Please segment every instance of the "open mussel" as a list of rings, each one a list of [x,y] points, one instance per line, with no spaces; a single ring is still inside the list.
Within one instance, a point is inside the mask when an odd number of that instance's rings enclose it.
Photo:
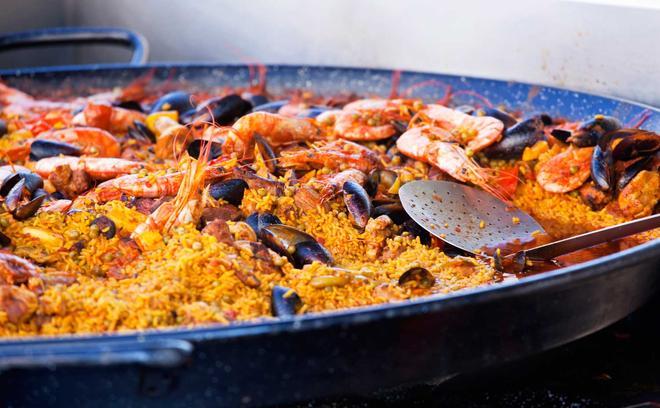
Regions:
[[[591,177],[597,188],[603,191],[613,191],[615,174],[614,167],[613,145],[614,140],[624,138],[635,137],[640,131],[637,129],[619,129],[614,131],[606,133],[600,137],[593,151],[590,168]]]
[[[64,142],[41,139],[35,139],[30,146],[30,160],[37,161],[44,158],[53,157],[61,155],[70,156],[79,156],[82,154],[82,150],[76,146]]]
[[[247,183],[243,180],[239,179],[230,179],[214,183],[209,186],[209,193],[213,198],[217,200],[221,199],[235,206],[239,206],[242,202],[245,190],[249,188]]]
[[[392,187],[395,183],[397,179],[397,173],[391,170],[377,169],[371,171],[368,177],[367,181],[365,185],[365,189],[370,196],[374,197],[377,193],[386,194]]]
[[[39,195],[34,195],[32,199],[26,203],[19,206],[12,212],[14,219],[19,220],[24,220],[36,214],[39,209],[47,197],[47,194],[41,194]]]
[[[373,209],[371,201],[371,198],[363,187],[355,181],[349,180],[344,183],[342,188],[344,196],[344,202],[354,224],[360,228],[364,228],[369,220]]]
[[[24,181],[23,187],[31,194],[38,189],[43,188],[44,185],[43,180],[40,176],[35,173],[27,171],[19,171],[10,175],[5,178],[0,186],[0,196],[5,197],[9,192],[20,180]]]
[[[314,237],[302,231],[287,225],[279,224],[272,224],[260,229],[260,238],[266,245],[281,255],[286,256],[296,268],[301,268],[305,265],[316,261],[326,264],[333,264],[333,258],[326,248],[321,245]]]
[[[254,135],[255,144],[260,153],[269,172],[274,175],[278,175],[277,160],[277,156],[274,151],[269,142],[262,136],[258,134]]]
[[[394,202],[392,203],[382,204],[374,207],[372,214],[373,218],[376,218],[382,215],[387,215],[395,224],[400,225],[410,218],[407,213],[399,202]]]
[[[271,314],[276,317],[294,316],[303,305],[302,301],[296,292],[289,288],[276,285],[273,288],[271,294]]]
[[[176,111],[181,115],[195,109],[195,107],[192,101],[190,94],[182,91],[175,91],[164,95],[157,100],[151,107],[150,113],[161,111],[167,111],[172,110]]]
[[[156,137],[154,133],[143,123],[139,121],[135,120],[132,126],[128,128],[128,135],[132,138],[139,141],[143,141],[152,143],[156,143]]]
[[[187,147],[187,151],[190,156],[196,159],[199,159],[201,153],[204,148],[209,148],[208,159],[210,160],[218,158],[222,155],[222,143],[215,141],[209,141],[201,139],[194,139]],[[208,143],[211,143],[210,147],[206,147]]]
[[[103,215],[99,215],[90,223],[90,227],[92,227],[96,230],[98,230],[99,234],[104,236],[105,238],[110,239],[114,237],[116,233],[116,224],[108,217]]]
[[[26,192],[25,185],[25,180],[21,178],[16,182],[6,195],[4,203],[5,207],[11,212],[14,212],[18,207],[23,197]]]
[[[478,115],[487,116],[493,117],[499,120],[503,123],[505,128],[509,128],[513,126],[518,122],[517,119],[508,113],[498,109],[490,107],[486,107],[478,111]]]
[[[648,156],[660,150],[660,135],[654,132],[639,130],[622,139],[612,150],[612,158],[616,161],[622,160],[623,161],[631,160],[643,156]]]
[[[215,125],[224,126],[231,125],[235,120],[248,113],[252,110],[252,105],[247,101],[243,99],[238,95],[231,94],[220,98],[213,98],[204,102],[197,107],[194,114],[189,118],[185,118],[186,122],[191,123],[214,123]]]
[[[511,159],[521,157],[525,148],[533,145],[544,138],[544,122],[540,116],[536,116],[517,123],[506,129],[501,140],[485,149],[484,153],[486,157],[500,159]]]
[[[421,244],[429,246],[431,243],[431,237],[430,233],[418,224],[412,219],[408,219],[402,223],[402,231],[405,231],[413,237],[419,238]]]
[[[245,221],[254,231],[257,237],[261,237],[261,233],[262,229],[268,226],[273,225],[277,225],[282,224],[281,220],[273,214],[267,213],[260,213],[256,212],[251,214],[247,217]]]
[[[579,147],[585,147],[596,146],[605,134],[621,129],[622,125],[620,121],[614,117],[602,115],[597,115],[593,118],[582,123],[576,131],[572,132],[571,136],[567,138],[567,142],[571,143]]]

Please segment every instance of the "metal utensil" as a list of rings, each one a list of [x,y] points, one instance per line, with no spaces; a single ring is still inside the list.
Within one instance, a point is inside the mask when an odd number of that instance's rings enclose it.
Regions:
[[[484,191],[453,182],[441,181],[414,181],[406,184],[399,189],[399,197],[404,208],[414,221],[435,236],[454,246],[474,254],[482,254],[491,252],[496,248],[505,248],[508,243],[520,245],[531,242],[534,238],[535,231],[543,232],[542,227],[530,216],[518,208],[512,207]],[[509,254],[506,258],[537,260],[550,260],[558,256],[591,246],[655,228],[660,227],[660,213],[650,216],[594,231]]]

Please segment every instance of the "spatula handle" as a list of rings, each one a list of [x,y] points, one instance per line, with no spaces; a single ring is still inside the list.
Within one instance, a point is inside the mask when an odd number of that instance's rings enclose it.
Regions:
[[[549,260],[561,255],[569,253],[595,245],[656,228],[660,227],[660,213],[624,223],[575,236],[543,245],[524,251],[527,258],[533,260]]]

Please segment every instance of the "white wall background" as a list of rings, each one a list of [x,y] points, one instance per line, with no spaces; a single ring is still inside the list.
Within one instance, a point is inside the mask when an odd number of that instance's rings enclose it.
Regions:
[[[150,40],[152,61],[180,61],[294,63],[346,65],[409,69],[454,73],[555,85],[628,98],[660,106],[660,0],[595,0],[573,1],[547,0],[525,1],[338,0],[326,1],[300,0],[186,0],[63,0],[65,7],[64,22],[73,25],[111,25],[124,26],[141,32]]]

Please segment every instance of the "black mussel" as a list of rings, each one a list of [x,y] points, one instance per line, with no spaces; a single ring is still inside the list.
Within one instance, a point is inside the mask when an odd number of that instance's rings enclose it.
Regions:
[[[32,198],[36,198],[41,196],[45,196],[48,197],[49,195],[47,191],[42,188],[39,188],[32,192]]]
[[[308,234],[295,228],[285,225],[272,224],[261,229],[260,239],[269,247],[283,256],[287,256],[296,268],[301,268],[305,265],[315,261],[327,264],[331,264],[333,260],[331,255],[315,238]]]
[[[352,219],[354,224],[360,228],[364,228],[369,220],[373,209],[371,201],[371,198],[365,189],[357,182],[350,180],[344,183],[342,188],[344,196],[344,202]]]
[[[260,237],[262,229],[270,225],[278,224],[282,224],[281,220],[276,216],[272,214],[268,213],[258,213],[256,212],[249,215],[245,220],[248,225],[252,228],[258,237]]]
[[[35,161],[45,158],[62,155],[71,156],[79,156],[82,154],[82,150],[76,146],[67,143],[42,139],[35,139],[30,146],[30,160]]]
[[[275,285],[273,288],[271,294],[271,314],[276,317],[294,316],[303,305],[302,301],[296,292],[289,288]]]
[[[370,172],[367,181],[365,185],[365,189],[371,197],[375,196],[379,192],[384,194],[393,186],[396,181],[397,177],[397,173],[391,170],[383,170],[377,169]]]
[[[124,109],[132,110],[140,112],[144,112],[142,105],[137,101],[129,100],[127,101],[122,101],[118,103],[117,103],[113,105]]]
[[[596,115],[595,117],[582,123],[577,130],[573,132],[567,141],[579,147],[585,147],[596,146],[601,137],[607,133],[621,129],[622,125],[620,121],[613,117],[601,115]]]
[[[248,113],[252,110],[252,105],[243,99],[239,95],[231,94],[220,98],[215,98],[208,100],[201,104],[196,108],[195,113],[189,120],[189,122],[199,122],[212,123],[221,126],[231,125],[235,120]]]
[[[400,203],[390,203],[388,204],[384,204],[374,207],[373,212],[373,218],[383,215],[387,215],[395,224],[400,225],[410,218]]]
[[[252,112],[263,112],[276,113],[285,105],[290,102],[287,100],[281,100],[253,106]]]
[[[621,191],[639,172],[648,168],[652,164],[654,160],[654,156],[647,156],[645,157],[638,157],[634,159],[627,162],[624,167],[622,171],[618,175],[616,185],[617,191]]]
[[[7,124],[5,120],[0,119],[0,137],[2,137],[7,134],[8,131]]]
[[[248,188],[248,184],[244,181],[240,179],[230,179],[211,184],[209,190],[210,195],[216,200],[221,199],[238,207],[242,202],[245,190]]]
[[[116,225],[111,219],[104,215],[100,215],[90,223],[91,226],[96,226],[98,229],[100,234],[104,236],[109,239],[113,238],[116,233]]]
[[[612,150],[612,156],[615,161],[621,160],[625,161],[637,158],[638,157],[651,155],[660,149],[660,135],[653,132],[640,130],[636,133],[630,135],[621,140]]]
[[[270,101],[268,99],[265,95],[261,94],[254,94],[247,92],[246,92],[241,95],[241,97],[247,101],[254,107],[266,104]]]
[[[36,213],[43,203],[47,196],[45,193],[41,195],[37,196],[27,203],[17,207],[12,213],[13,217],[17,220],[24,220],[32,216]]]
[[[513,126],[518,122],[516,118],[509,114],[501,110],[494,108],[482,108],[478,113],[484,116],[488,116],[493,117],[503,122],[505,129]]]
[[[408,232],[412,237],[419,237],[420,243],[427,246],[431,244],[431,237],[430,233],[418,224],[412,219],[407,219],[409,220],[404,221],[402,225],[402,231]]]
[[[277,157],[273,149],[267,140],[259,134],[255,134],[254,137],[255,143],[261,154],[264,160],[269,172],[274,175],[278,174],[277,163]]]
[[[199,159],[201,151],[206,147],[208,143],[211,143],[210,148],[208,155],[208,159],[211,160],[220,157],[222,154],[222,143],[214,141],[209,142],[205,140],[201,139],[195,139],[188,145],[187,150],[188,154],[195,159]]]
[[[26,191],[25,186],[25,180],[21,178],[16,182],[6,195],[4,203],[6,208],[11,212],[14,212],[19,205]]]
[[[597,188],[603,191],[612,191],[614,180],[614,161],[612,151],[612,142],[616,139],[629,137],[640,131],[636,129],[622,129],[609,132],[600,137],[595,147],[592,155],[590,167],[591,177]]]
[[[127,132],[130,137],[136,140],[154,143],[156,142],[156,137],[152,131],[143,123],[137,120],[133,121],[133,126],[129,127]]]
[[[404,287],[419,288],[428,289],[432,287],[435,283],[435,278],[427,269],[419,267],[415,267],[410,269],[405,272],[400,276],[398,281],[399,285]]]
[[[555,128],[550,132],[553,137],[562,142],[567,143],[568,138],[571,137],[572,133],[571,131],[563,129],[557,128]]]
[[[195,107],[191,100],[191,96],[189,93],[181,91],[176,91],[164,95],[157,100],[151,107],[150,113],[161,111],[176,110],[180,115],[194,109]]]
[[[5,179],[0,187],[0,196],[6,196],[9,192],[15,185],[18,181],[23,180],[24,182],[24,188],[28,190],[31,193],[38,189],[43,187],[43,180],[40,176],[35,173],[30,172],[26,171],[18,171],[20,172],[14,173],[7,177]]]
[[[521,121],[505,130],[504,135],[500,141],[484,149],[484,153],[488,158],[509,159],[518,158],[522,156],[524,149],[533,145],[544,138],[544,124],[541,118],[538,116]]]
[[[5,247],[10,245],[11,243],[11,239],[1,231],[0,232],[0,247]]]

